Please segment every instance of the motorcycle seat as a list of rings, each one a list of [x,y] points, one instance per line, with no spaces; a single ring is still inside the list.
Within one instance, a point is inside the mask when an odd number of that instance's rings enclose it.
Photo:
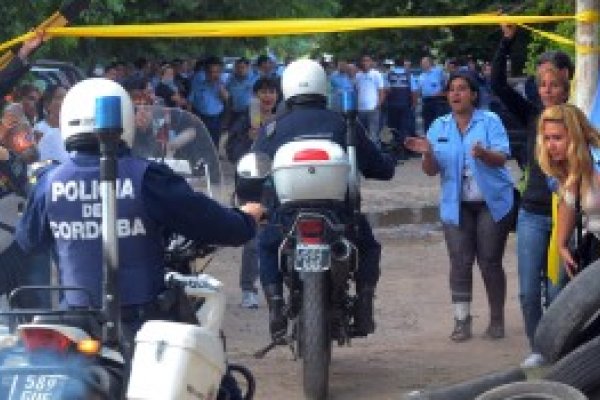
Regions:
[[[52,324],[69,326],[81,329],[93,338],[100,338],[102,335],[102,326],[98,315],[90,314],[66,314],[50,315],[36,315],[31,322],[34,324],[47,324],[52,325]]]

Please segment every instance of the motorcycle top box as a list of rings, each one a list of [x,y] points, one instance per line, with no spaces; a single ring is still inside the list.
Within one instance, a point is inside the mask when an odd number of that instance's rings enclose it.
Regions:
[[[343,201],[347,191],[349,178],[350,164],[346,154],[341,146],[328,140],[314,139],[287,143],[280,147],[275,155],[272,168],[274,182],[278,198],[281,203],[316,200]]]
[[[226,369],[222,340],[203,327],[183,323],[162,321],[149,321],[141,328],[136,337],[136,347],[127,396],[130,400],[141,399],[145,400],[156,399],[178,399],[182,400],[203,398],[208,393],[208,399],[214,399],[219,389],[218,384]],[[217,381],[217,385],[210,387],[204,386],[213,384]]]

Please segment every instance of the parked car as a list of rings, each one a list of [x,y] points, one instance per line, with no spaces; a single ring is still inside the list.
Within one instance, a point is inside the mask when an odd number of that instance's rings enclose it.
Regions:
[[[86,74],[78,67],[70,63],[52,60],[38,60],[33,63],[30,72],[33,76],[33,80],[42,81],[47,86],[51,84],[59,84],[67,87],[71,87],[76,83],[86,78]]]

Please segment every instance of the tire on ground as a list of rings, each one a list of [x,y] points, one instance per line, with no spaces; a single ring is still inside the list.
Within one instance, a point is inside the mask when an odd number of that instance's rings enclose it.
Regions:
[[[331,341],[329,333],[327,312],[328,306],[328,294],[327,275],[323,273],[307,273],[303,278],[303,287],[301,317],[302,319],[300,336],[302,336],[302,369],[304,394],[307,400],[325,400],[328,395],[329,366],[331,357]]]
[[[537,327],[534,341],[535,347],[549,362],[554,362],[574,348],[583,329],[600,308],[600,293],[597,289],[600,284],[600,261],[597,261],[586,268],[569,283],[561,292],[543,315]]]
[[[551,367],[544,377],[545,380],[564,383],[576,388],[587,394],[588,394],[600,388],[600,337],[597,337],[568,354]]]
[[[474,378],[467,381],[445,387],[427,390],[413,392],[405,395],[404,400],[473,400],[477,396],[491,389],[504,384],[513,382],[524,381],[526,377],[525,373],[519,367],[505,371],[497,372]]]
[[[586,396],[577,389],[562,383],[538,380],[540,381],[532,381],[512,383],[501,386],[491,390],[477,397],[475,400],[588,400]]]

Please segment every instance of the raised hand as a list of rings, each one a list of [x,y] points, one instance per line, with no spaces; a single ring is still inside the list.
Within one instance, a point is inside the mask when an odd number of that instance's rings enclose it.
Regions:
[[[37,31],[34,37],[28,41],[24,42],[20,49],[19,48],[18,57],[22,60],[26,60],[28,56],[32,54],[36,50],[39,48],[45,39],[45,31]]]
[[[427,154],[432,152],[432,147],[430,143],[426,138],[422,137],[409,137],[405,139],[404,144],[405,148],[411,151],[416,152],[422,154]]]
[[[486,150],[483,147],[480,142],[476,142],[473,146],[471,150],[471,154],[473,158],[479,159],[482,158],[485,153]]]

